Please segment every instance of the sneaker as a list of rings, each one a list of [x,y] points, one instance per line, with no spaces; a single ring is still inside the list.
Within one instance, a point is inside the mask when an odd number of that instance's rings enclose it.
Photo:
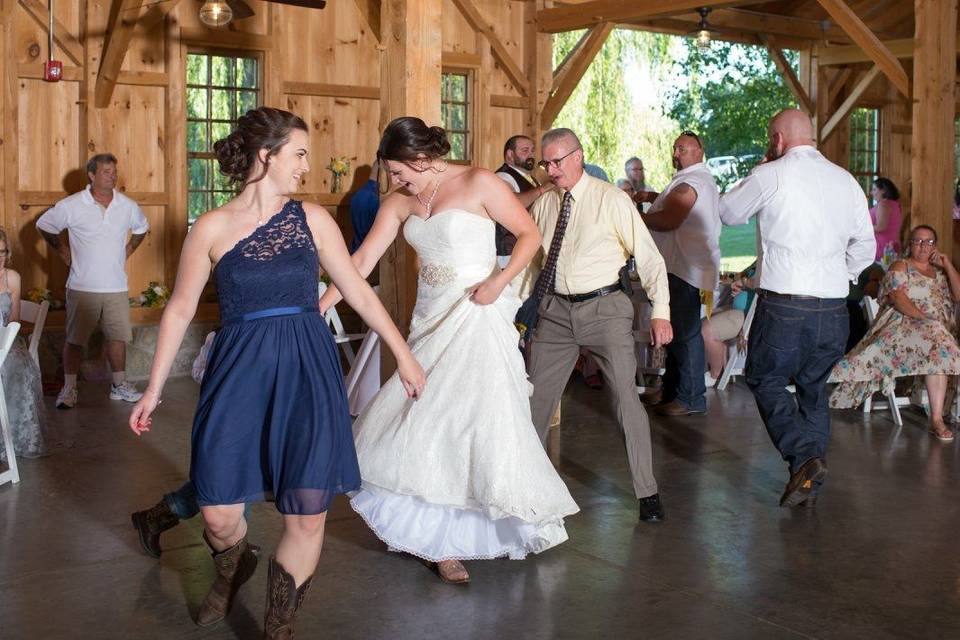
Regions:
[[[78,392],[76,386],[68,388],[69,387],[64,386],[59,393],[56,400],[56,408],[59,409],[64,410],[73,408],[76,404],[78,399]]]
[[[109,396],[111,400],[122,400],[126,402],[133,403],[137,402],[142,398],[143,393],[138,391],[131,383],[125,381],[118,385],[111,385],[110,395]]]

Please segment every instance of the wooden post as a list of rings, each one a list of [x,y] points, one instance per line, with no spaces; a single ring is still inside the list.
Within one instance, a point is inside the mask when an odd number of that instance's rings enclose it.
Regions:
[[[949,256],[952,236],[952,216],[954,169],[954,137],[955,95],[958,0],[915,0],[915,20],[914,91],[912,138],[912,225],[927,224],[936,229],[942,247]]]
[[[422,118],[428,125],[437,125],[441,122],[440,101],[442,34],[442,0],[383,0],[381,18],[382,29],[381,78],[381,130],[393,119],[402,116],[414,116]],[[416,273],[415,254],[401,236],[380,260],[381,295],[385,306],[404,334],[408,333],[410,320],[416,295]],[[389,361],[384,361],[384,374],[392,373],[393,367]]]
[[[552,36],[538,31],[536,17],[537,11],[545,8],[546,0],[535,0],[537,1],[524,3],[524,54],[529,91],[527,99],[529,103],[525,120],[525,131],[535,139],[538,150],[543,130],[540,119],[540,114],[550,94],[552,87]]]

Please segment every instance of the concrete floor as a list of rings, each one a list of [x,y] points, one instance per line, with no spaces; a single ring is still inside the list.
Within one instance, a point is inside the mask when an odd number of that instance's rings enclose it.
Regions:
[[[896,429],[887,413],[835,412],[828,484],[815,514],[779,509],[776,504],[787,475],[765,435],[750,394],[738,383],[721,395],[711,391],[709,417],[654,420],[655,462],[669,520],[658,525],[638,524],[624,453],[600,393],[573,382],[564,403],[563,425],[552,444],[552,455],[582,511],[567,521],[570,542],[522,562],[504,560],[468,563],[474,581],[466,588],[443,585],[416,560],[387,552],[341,498],[332,509],[322,563],[298,623],[299,637],[348,639],[505,638],[737,638],[960,638],[960,565],[955,542],[960,522],[956,488],[960,475],[959,445],[939,443],[926,434],[921,416],[907,410],[905,427]],[[185,479],[188,462],[188,436],[197,387],[190,380],[172,380],[151,434],[139,441],[125,426],[128,406],[106,400],[106,388],[83,388],[81,409],[51,414],[69,448],[59,448],[48,458],[21,462],[22,483],[0,487],[0,636],[3,640],[63,638],[259,638],[266,576],[264,564],[243,591],[229,619],[214,629],[198,630],[190,619],[212,579],[212,565],[200,541],[200,519],[183,524],[162,538],[166,551],[159,563],[141,553],[128,514],[150,505]],[[250,538],[270,551],[276,544],[280,519],[268,504],[253,508]]]

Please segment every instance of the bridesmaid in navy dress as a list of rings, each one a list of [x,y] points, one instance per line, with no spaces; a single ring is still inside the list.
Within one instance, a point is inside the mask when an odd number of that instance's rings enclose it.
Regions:
[[[212,270],[218,288],[222,326],[211,349],[193,426],[191,472],[205,524],[204,537],[213,555],[217,576],[198,613],[197,623],[206,626],[224,618],[240,585],[252,576],[258,558],[247,542],[244,503],[271,499],[284,517],[284,531],[269,568],[264,637],[277,638],[292,635],[293,619],[309,586],[320,555],[326,512],[334,495],[360,489],[360,479],[339,359],[330,331],[318,310],[319,266],[329,274],[354,309],[394,352],[407,394],[417,398],[425,385],[424,373],[375,294],[353,266],[336,223],[323,207],[290,199],[307,170],[308,129],[301,118],[286,111],[261,106],[240,118],[236,131],[214,145],[221,171],[239,185],[238,197],[199,218],[184,242],[176,286],[163,316],[148,389],[130,416],[130,426],[138,435],[148,430],[176,353]]]

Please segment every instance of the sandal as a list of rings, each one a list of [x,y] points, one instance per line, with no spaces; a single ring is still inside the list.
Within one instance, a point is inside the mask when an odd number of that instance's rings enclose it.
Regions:
[[[953,433],[950,429],[945,427],[941,430],[935,427],[931,427],[928,432],[939,440],[945,442],[952,442],[955,437]]]

